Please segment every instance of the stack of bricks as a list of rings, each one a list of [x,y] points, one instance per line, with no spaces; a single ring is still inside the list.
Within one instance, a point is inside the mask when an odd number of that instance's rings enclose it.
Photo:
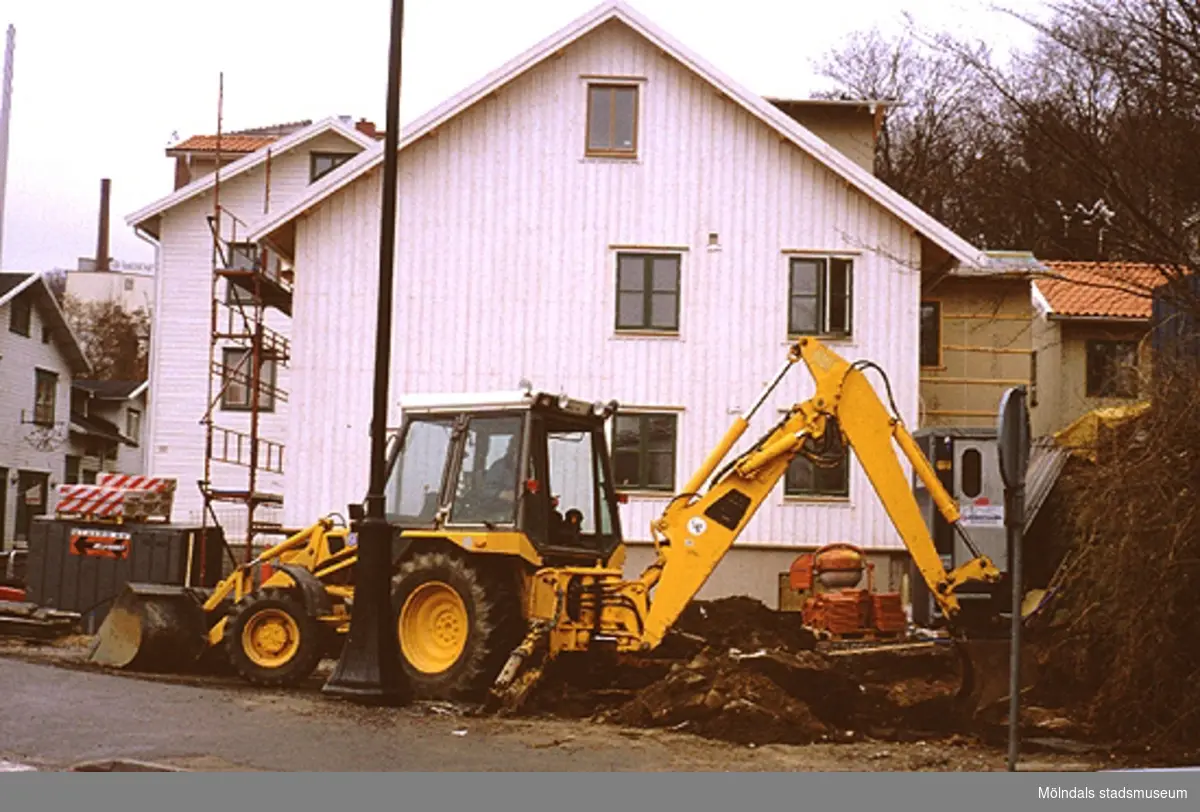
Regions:
[[[58,500],[56,512],[59,517],[74,517],[115,521],[144,521],[158,519],[169,522],[176,485],[176,479],[105,473],[98,475],[96,485],[61,485],[57,487]]]

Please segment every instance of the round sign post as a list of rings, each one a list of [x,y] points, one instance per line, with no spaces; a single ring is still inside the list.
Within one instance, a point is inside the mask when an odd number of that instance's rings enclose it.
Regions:
[[[1023,583],[1022,570],[1023,531],[1025,520],[1025,485],[1031,440],[1025,386],[1017,386],[1007,390],[1001,399],[999,411],[998,440],[1000,470],[1005,489],[1005,519],[1008,547],[1008,568],[1012,589],[1010,659],[1009,732],[1007,770],[1015,772],[1019,751],[1019,734],[1022,610]]]

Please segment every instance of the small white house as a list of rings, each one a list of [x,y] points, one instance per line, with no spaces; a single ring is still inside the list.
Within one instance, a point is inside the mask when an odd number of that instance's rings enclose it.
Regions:
[[[2,272],[0,276],[0,549],[8,549],[14,540],[28,541],[32,518],[51,511],[55,486],[64,482],[69,454],[70,393],[73,376],[88,374],[90,366],[42,274]]]
[[[812,333],[851,359],[872,359],[888,371],[902,417],[916,427],[919,378],[919,305],[924,274],[971,273],[989,265],[987,257],[874,177],[858,158],[840,152],[777,105],[742,87],[623,2],[606,2],[414,122],[401,133],[391,402],[408,393],[513,389],[523,377],[539,389],[622,403],[612,440],[618,486],[631,496],[621,515],[633,570],[650,557],[648,525],[783,362],[794,336]],[[367,481],[377,269],[382,145],[374,145],[256,223],[249,235],[292,260],[295,276],[290,414],[285,494],[284,522],[297,526],[363,497]],[[858,543],[897,563],[879,582],[897,584],[904,550],[860,468],[819,471],[801,459],[706,587],[705,595],[749,593],[775,605],[780,578],[799,551],[837,540]],[[770,405],[778,410],[812,393],[806,373],[798,368]],[[757,438],[775,416],[770,412],[751,432]]]
[[[212,216],[217,182],[213,161],[189,164],[182,187],[125,218],[127,223],[156,246],[157,259],[150,364],[150,395],[143,429],[147,475],[178,478],[173,520],[199,522],[204,501],[197,484],[203,477],[205,458],[205,430],[201,422],[209,406],[211,320],[213,296],[232,306],[239,293],[223,280],[214,289]],[[299,199],[321,175],[375,143],[375,139],[344,119],[328,118],[296,129],[289,127],[277,134],[226,137],[227,149],[243,153],[219,172],[219,199],[223,214],[219,227],[222,240],[232,244],[232,251],[245,250],[246,225]],[[234,431],[248,431],[248,390],[234,379],[217,401],[214,423]],[[261,401],[260,437],[283,442],[290,408],[283,395],[264,394]],[[214,488],[246,488],[247,468],[218,462],[211,467]],[[289,374],[285,363],[266,362],[264,378],[283,394],[289,390]],[[244,531],[245,509],[226,508],[222,517],[231,538]],[[265,326],[286,341],[291,321],[276,309],[267,312]],[[227,345],[218,349],[214,362],[233,369],[245,351]],[[256,491],[281,494],[284,482],[277,474],[262,473]],[[235,318],[230,307],[222,310],[219,324]],[[205,136],[204,144],[211,153],[216,139]],[[253,141],[253,150],[245,154],[247,140]]]

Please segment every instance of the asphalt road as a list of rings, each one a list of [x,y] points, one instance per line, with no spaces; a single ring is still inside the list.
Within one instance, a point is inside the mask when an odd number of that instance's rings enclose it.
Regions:
[[[321,695],[319,679],[307,689],[276,691],[253,688],[233,678],[195,677],[150,678],[101,672],[47,652],[14,647],[0,651],[0,773],[14,769],[65,770],[86,762],[135,760],[194,770],[339,771],[682,771],[995,770],[1004,768],[1004,751],[961,740],[934,742],[833,742],[804,745],[741,746],[679,733],[556,719],[501,720],[453,714],[448,707],[420,703],[397,709],[363,707]],[[1066,756],[1043,756],[1022,765],[1026,769],[1094,769],[1098,763],[1077,762]]]
[[[549,721],[511,721],[452,716],[421,706],[397,709],[365,708],[322,696],[316,690],[283,692],[165,683],[0,657],[0,759],[47,769],[64,769],[85,760],[132,759],[164,763],[193,769],[431,771],[755,769],[754,751],[680,736],[632,731],[585,723]],[[770,758],[757,767],[772,769]]]

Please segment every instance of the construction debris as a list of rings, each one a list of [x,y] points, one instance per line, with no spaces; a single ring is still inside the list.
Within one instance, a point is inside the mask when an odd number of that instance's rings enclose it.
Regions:
[[[949,736],[963,729],[952,709],[958,681],[955,656],[947,647],[928,643],[917,646],[872,646],[873,651],[860,657],[834,656],[814,650],[816,643],[797,613],[778,613],[749,597],[734,597],[712,602],[693,601],[664,645],[649,657],[613,658],[609,663],[565,656],[553,664],[527,710],[536,714],[581,718],[638,727],[665,728],[743,744],[802,743],[821,741],[852,741],[866,737],[908,741]]]
[[[6,601],[0,600],[0,636],[37,640],[44,640],[57,638],[73,633],[80,619],[80,614],[41,607],[33,603]]]

